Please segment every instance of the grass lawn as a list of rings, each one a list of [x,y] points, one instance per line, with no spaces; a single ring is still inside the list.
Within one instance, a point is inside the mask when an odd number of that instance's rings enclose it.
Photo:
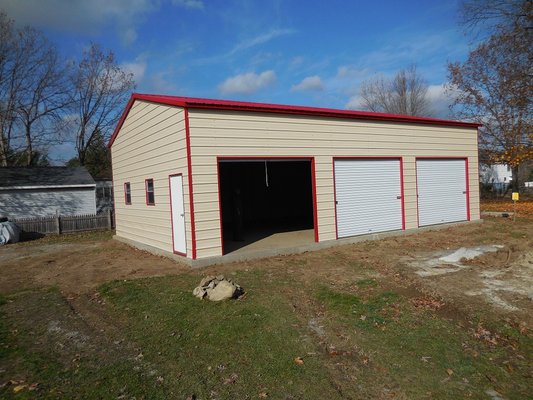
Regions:
[[[186,270],[174,275],[136,279],[122,279],[102,284],[87,295],[70,295],[53,286],[15,290],[0,297],[0,399],[382,399],[490,399],[499,394],[505,399],[531,399],[533,340],[528,330],[511,318],[505,318],[487,308],[467,312],[459,307],[443,306],[444,301],[416,290],[398,273],[385,274],[376,261],[365,262],[357,251],[368,252],[382,244],[365,243],[316,253],[237,264],[224,270],[248,292],[243,299],[217,303],[197,299],[190,293],[205,271]],[[501,237],[526,243],[530,239],[517,235],[510,223]],[[485,236],[496,229],[489,226],[468,228]],[[528,225],[517,225],[522,233]],[[392,252],[391,242],[384,247]]]
[[[284,399],[400,398],[413,399],[486,398],[485,391],[494,388],[512,398],[527,398],[530,388],[527,356],[533,352],[531,340],[519,333],[517,328],[504,323],[500,328],[501,343],[494,345],[470,335],[466,326],[439,316],[431,310],[418,309],[401,295],[364,282],[360,295],[348,294],[328,287],[314,286],[310,301],[317,302],[323,310],[320,333],[310,331],[306,320],[296,313],[277,282],[266,283],[264,272],[241,272],[235,277],[249,289],[246,299],[221,303],[201,301],[191,296],[190,289],[196,281],[196,276],[165,277],[113,283],[102,285],[100,302],[104,303],[109,316],[121,330],[115,337],[99,337],[73,315],[68,317],[68,306],[56,290],[41,291],[11,296],[4,300],[3,314],[20,313],[14,318],[3,318],[1,328],[2,364],[8,364],[18,372],[19,379],[0,389],[1,398],[63,398],[96,399],[107,398],[186,399],[194,395],[199,399],[219,398],[227,399],[265,398]],[[38,320],[28,321],[24,318],[36,308],[47,310]],[[302,357],[303,365],[295,363],[295,357]],[[287,275],[284,285],[294,284]],[[48,336],[44,343],[38,340]]]

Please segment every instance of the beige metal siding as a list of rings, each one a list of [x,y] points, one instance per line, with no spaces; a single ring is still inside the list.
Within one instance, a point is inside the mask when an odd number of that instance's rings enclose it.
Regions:
[[[450,127],[384,122],[360,121],[348,119],[215,110],[189,110],[192,169],[194,179],[194,197],[195,201],[197,253],[198,258],[221,255],[216,156],[302,156],[315,157],[317,208],[320,241],[336,239],[333,177],[333,157],[385,157],[403,157],[406,229],[417,228],[417,209],[415,157],[467,157],[469,164],[470,202],[471,219],[479,219],[479,211],[477,133],[474,128]]]
[[[187,256],[191,257],[192,248],[190,215],[184,110],[181,108],[136,101],[132,107],[112,147],[113,178],[116,215],[116,235],[143,243],[172,253],[172,238],[169,189],[169,175],[181,173],[184,179],[184,201],[186,229]],[[146,206],[145,193],[145,179],[154,179],[155,206]],[[124,196],[124,182],[130,182],[132,205],[125,205]]]

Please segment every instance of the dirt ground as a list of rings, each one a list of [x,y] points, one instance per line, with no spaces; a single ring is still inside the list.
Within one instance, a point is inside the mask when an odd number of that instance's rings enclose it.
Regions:
[[[303,280],[324,282],[349,290],[357,280],[374,277],[383,279],[396,289],[403,288],[407,292],[412,291],[413,296],[425,295],[440,299],[449,307],[469,312],[479,312],[488,309],[493,313],[525,322],[530,326],[533,321],[532,305],[533,295],[533,219],[486,218],[483,222],[410,235],[331,248],[315,252],[210,267],[193,271],[188,267],[168,259],[137,250],[111,239],[109,234],[87,235],[79,238],[71,237],[66,241],[60,236],[0,247],[0,267],[2,274],[0,293],[8,294],[23,290],[55,286],[68,298],[90,297],[98,285],[108,281],[177,274],[191,272],[199,276],[209,273],[225,273],[248,268],[283,269]],[[494,250],[469,260],[464,259],[451,263],[438,259],[459,249],[469,249],[480,245],[497,246]]]
[[[29,332],[31,355],[53,347],[66,367],[77,370],[80,364],[98,367],[113,365],[114,360],[133,360],[136,371],[148,377],[157,377],[161,372],[156,365],[143,359],[144,350],[139,343],[124,338],[123,325],[115,320],[98,288],[103,283],[116,280],[130,280],[155,276],[174,276],[186,285],[197,282],[206,274],[245,275],[249,272],[258,277],[253,287],[246,288],[256,295],[262,291],[276,293],[288,300],[294,314],[294,323],[302,322],[319,344],[318,349],[327,355],[332,354],[324,363],[339,388],[351,387],[346,378],[367,367],[364,360],[372,356],[364,352],[360,362],[348,358],[343,364],[336,354],[351,354],[353,345],[362,352],[361,344],[354,338],[352,342],[347,332],[330,329],[337,326],[336,314],[331,314],[308,292],[311,288],[328,287],[340,292],[360,295],[378,285],[381,293],[389,291],[405,296],[415,307],[429,308],[448,320],[456,321],[491,343],[498,339],[480,323],[474,326],[469,324],[471,320],[500,322],[517,327],[527,335],[533,323],[533,219],[487,218],[482,222],[336,247],[318,251],[215,266],[194,270],[169,259],[132,248],[111,238],[111,233],[56,236],[0,247],[0,294],[8,297],[3,309],[9,319],[13,332]],[[12,366],[3,364],[0,359],[0,394],[4,388],[10,393],[20,386],[28,390],[36,383],[23,373],[10,374]],[[409,398],[390,395],[388,386],[377,381],[373,383],[371,374],[367,378],[372,397],[363,390],[358,398]],[[503,398],[495,390],[493,399]],[[490,380],[490,390],[497,386]],[[467,259],[462,256],[474,254],[473,258]],[[43,378],[41,383],[45,388],[47,380]],[[349,398],[341,393],[340,398]]]
[[[70,295],[79,295],[89,292],[102,283],[114,280],[127,279],[176,274],[187,268],[163,257],[158,257],[145,252],[134,249],[107,237],[96,236],[95,240],[85,239],[79,242],[72,242],[62,243],[59,237],[56,243],[39,242],[21,243],[0,248],[0,267],[2,271],[2,278],[0,282],[0,293],[8,294],[21,290],[39,288],[50,286],[57,286],[64,293]]]

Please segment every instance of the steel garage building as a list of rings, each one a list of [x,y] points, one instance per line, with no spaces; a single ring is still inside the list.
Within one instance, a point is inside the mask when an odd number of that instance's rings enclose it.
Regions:
[[[291,240],[326,243],[339,239],[390,231],[412,230],[424,226],[479,219],[477,124],[424,118],[353,111],[140,94],[133,94],[109,143],[112,155],[116,218],[116,237],[138,247],[169,255],[175,254],[192,265],[206,264],[245,245],[279,235],[277,241],[267,246],[291,246]]]

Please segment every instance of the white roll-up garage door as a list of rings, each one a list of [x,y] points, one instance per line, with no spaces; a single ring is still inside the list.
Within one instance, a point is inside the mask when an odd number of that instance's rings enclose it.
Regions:
[[[337,227],[338,238],[394,230],[402,229],[402,203],[400,159],[349,159],[349,160],[334,160]]]
[[[419,226],[422,226],[468,220],[467,202],[466,163],[465,159],[434,159],[420,160],[416,160]]]

